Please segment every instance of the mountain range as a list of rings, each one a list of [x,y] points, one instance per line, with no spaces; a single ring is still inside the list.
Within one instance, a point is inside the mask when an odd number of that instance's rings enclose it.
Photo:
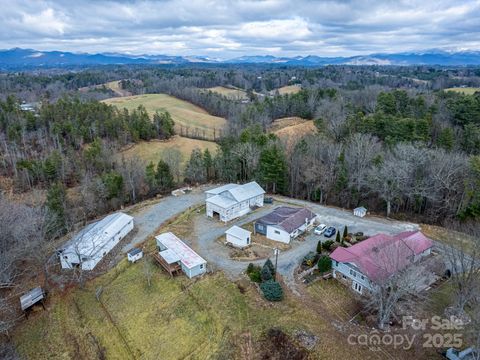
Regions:
[[[53,67],[83,66],[125,64],[174,64],[178,65],[199,63],[214,64],[273,64],[295,66],[353,65],[395,65],[399,66],[420,65],[463,66],[480,65],[480,51],[468,51],[450,52],[438,50],[430,50],[422,52],[410,52],[386,54],[376,54],[345,57],[323,57],[314,55],[290,57],[278,57],[270,55],[258,56],[244,56],[231,59],[220,59],[201,56],[138,55],[107,53],[92,54],[55,51],[39,51],[31,49],[14,48],[6,50],[0,50],[0,69],[46,68]]]

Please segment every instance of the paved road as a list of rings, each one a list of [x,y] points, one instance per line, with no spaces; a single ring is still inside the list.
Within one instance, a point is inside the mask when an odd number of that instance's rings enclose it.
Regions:
[[[276,197],[275,204],[267,206],[227,224],[208,218],[203,214],[196,218],[192,227],[192,235],[185,239],[191,245],[216,269],[223,270],[230,278],[237,278],[245,269],[248,262],[235,260],[229,258],[230,249],[214,241],[219,237],[224,234],[225,230],[235,224],[240,226],[255,220],[269,212],[275,207],[288,204],[307,207],[319,215],[321,222],[343,231],[343,227],[347,225],[350,232],[362,231],[367,235],[373,235],[379,233],[395,234],[407,230],[419,229],[417,224],[407,223],[376,217],[370,217],[360,218],[356,217],[349,211],[336,208],[327,207],[305,201],[292,199],[284,197]],[[190,207],[200,204],[204,201],[204,188],[198,188],[188,194],[177,197],[169,196],[162,199],[158,202],[131,213],[134,217],[138,230],[130,243],[125,246],[122,250],[126,252],[136,245],[142,242],[161,225],[171,218],[181,213]],[[314,251],[319,239],[326,239],[322,236],[317,236],[312,233],[306,237],[305,241],[293,241],[291,249],[280,254],[278,260],[278,271],[289,285],[294,286],[294,270],[300,263],[304,255],[310,251]],[[253,261],[261,265],[264,260]]]

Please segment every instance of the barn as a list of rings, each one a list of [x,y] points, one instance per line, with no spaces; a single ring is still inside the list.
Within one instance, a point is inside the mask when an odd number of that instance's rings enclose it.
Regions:
[[[93,270],[100,260],[108,254],[134,227],[134,218],[121,212],[117,212],[109,215],[99,221],[90,224],[84,228],[75,236],[61,248],[57,250],[62,269],[70,269],[79,267],[83,270]]]
[[[206,212],[208,217],[217,218],[222,221],[227,222],[233,219],[237,218],[246,214],[256,207],[262,207],[264,203],[264,197],[265,191],[254,181],[243,185],[233,184],[229,184],[213,189],[206,191]]]
[[[288,243],[306,231],[314,225],[317,215],[311,211],[305,208],[297,208],[284,206],[280,206],[270,213],[257,220],[254,227],[256,233],[264,235],[269,239],[285,243]]]
[[[231,245],[235,247],[242,248],[249,246],[251,243],[251,232],[237,226],[232,226],[232,227],[227,230],[226,229],[225,235],[226,233],[226,242]]]
[[[366,208],[362,206],[363,207],[358,207],[353,210],[354,215],[358,217],[362,217],[366,216],[367,212],[367,210]]]
[[[206,272],[206,266],[207,262],[199,255],[175,235],[171,232],[167,232],[156,236],[156,242],[159,252],[156,258],[161,265],[172,275],[175,270],[179,268],[190,278],[200,275]]]

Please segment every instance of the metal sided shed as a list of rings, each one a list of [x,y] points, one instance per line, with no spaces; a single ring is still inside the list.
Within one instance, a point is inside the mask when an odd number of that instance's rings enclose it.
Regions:
[[[227,230],[226,229],[225,235],[226,233],[226,242],[234,246],[235,247],[243,248],[249,246],[251,243],[251,232],[237,226],[232,226],[232,227]]]
[[[41,287],[37,287],[33,289],[32,289],[25,294],[20,297],[20,303],[22,311],[26,311],[32,307],[34,305],[40,302],[45,309],[43,302],[45,295],[42,288]]]
[[[128,261],[134,263],[143,257],[143,253],[142,249],[138,248],[134,248],[128,252],[127,255]]]
[[[183,272],[190,278],[200,275],[206,272],[206,261],[176,236],[173,233],[169,232],[156,236],[156,242],[160,251],[159,254],[163,261],[167,262],[162,254],[166,255],[165,251],[169,251],[169,255],[176,256],[179,260]]]
[[[362,217],[366,216],[367,212],[367,210],[366,208],[362,206],[363,207],[358,207],[353,210],[354,215],[358,217]]]

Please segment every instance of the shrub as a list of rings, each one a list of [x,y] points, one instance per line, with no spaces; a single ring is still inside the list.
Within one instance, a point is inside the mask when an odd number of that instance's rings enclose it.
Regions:
[[[318,262],[318,267],[319,271],[323,273],[328,271],[331,270],[332,265],[330,257],[329,257],[325,255],[321,257]]]
[[[271,260],[269,259],[267,259],[264,265],[268,267],[272,276],[275,276],[275,268]]]
[[[259,283],[262,281],[261,278],[261,269],[259,266],[255,265],[252,263],[250,263],[247,268],[247,274],[252,282],[256,282]]]
[[[315,263],[316,254],[314,252],[310,252],[305,256],[304,257],[302,263],[305,265],[310,267],[311,266]]]
[[[265,282],[266,281],[268,281],[272,279],[272,274],[268,266],[265,264],[262,269],[261,272],[261,280]]]
[[[336,237],[336,242],[341,243],[343,240],[340,239],[340,235],[339,232],[337,232]]]
[[[344,228],[343,235],[344,240],[346,237],[347,239],[348,234],[348,230],[346,225]]]
[[[268,280],[260,284],[260,288],[262,291],[265,298],[266,299],[270,301],[281,301],[283,298],[283,290],[281,286],[278,282],[272,280]]]
[[[323,249],[327,251],[330,251],[332,246],[334,243],[334,241],[330,240],[325,241],[322,245]]]
[[[316,251],[316,252],[320,254],[322,251],[322,242],[320,239],[317,244]]]

